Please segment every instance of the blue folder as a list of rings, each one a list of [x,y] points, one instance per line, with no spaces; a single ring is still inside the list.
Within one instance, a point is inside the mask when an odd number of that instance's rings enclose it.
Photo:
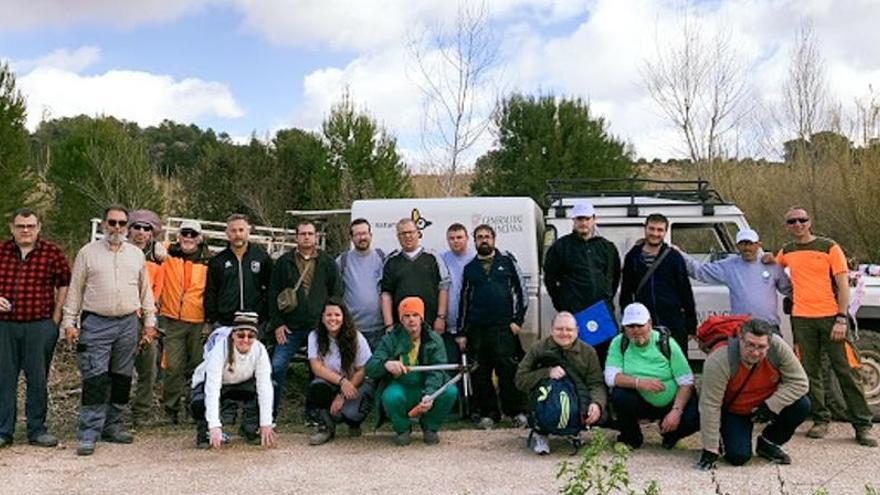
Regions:
[[[581,311],[574,315],[578,326],[578,338],[592,346],[602,343],[611,339],[619,333],[618,325],[613,315],[609,309],[609,305],[603,299]]]

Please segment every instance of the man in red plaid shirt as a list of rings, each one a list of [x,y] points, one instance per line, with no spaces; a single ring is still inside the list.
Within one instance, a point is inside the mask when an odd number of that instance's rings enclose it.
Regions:
[[[27,437],[30,444],[47,447],[57,446],[58,439],[46,431],[45,423],[48,401],[47,377],[58,336],[58,326],[71,275],[69,265],[63,253],[55,244],[39,238],[40,224],[37,214],[32,209],[22,208],[14,213],[10,227],[14,238],[0,245],[0,448],[12,444],[17,411],[17,387],[19,374],[23,369],[27,382],[26,403]]]

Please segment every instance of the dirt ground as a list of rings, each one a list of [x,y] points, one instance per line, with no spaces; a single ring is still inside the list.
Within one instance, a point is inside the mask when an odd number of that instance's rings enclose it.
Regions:
[[[552,441],[553,454],[540,458],[524,448],[525,430],[484,431],[466,430],[442,432],[440,446],[426,447],[416,432],[412,446],[403,448],[392,445],[390,432],[366,433],[361,439],[348,439],[342,426],[338,439],[321,447],[309,447],[302,433],[282,433],[278,447],[268,450],[243,444],[238,438],[220,451],[200,451],[193,448],[193,435],[182,431],[170,432],[156,430],[140,434],[133,445],[100,444],[92,457],[77,457],[72,439],[57,449],[42,449],[18,443],[0,452],[0,493],[6,494],[231,493],[277,493],[354,494],[392,493],[411,494],[535,494],[556,493],[561,483],[555,478],[561,461],[573,459],[565,442]],[[722,463],[714,475],[693,469],[698,453],[695,435],[670,452],[659,448],[657,435],[649,432],[647,445],[630,456],[628,467],[634,486],[640,489],[650,480],[656,480],[663,494],[810,494],[822,486],[830,495],[865,494],[866,483],[880,488],[880,450],[857,447],[846,424],[835,424],[828,439],[819,441],[805,439],[801,430],[787,447],[795,462],[791,466],[777,467],[758,459],[739,469]]]

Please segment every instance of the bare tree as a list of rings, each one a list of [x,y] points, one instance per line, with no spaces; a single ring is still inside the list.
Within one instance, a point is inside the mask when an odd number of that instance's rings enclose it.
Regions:
[[[813,133],[824,128],[828,111],[828,92],[824,61],[818,48],[818,42],[811,23],[806,21],[799,27],[792,49],[788,77],[783,87],[784,108],[786,119],[792,131],[799,139],[808,140]]]
[[[654,101],[668,120],[678,129],[688,157],[696,164],[699,178],[715,180],[714,168],[717,161],[731,155],[731,138],[735,138],[737,128],[750,109],[749,100],[750,88],[746,58],[735,48],[730,33],[722,32],[706,40],[699,25],[694,23],[686,16],[682,23],[678,39],[666,41],[657,38],[655,56],[644,61],[641,72],[642,81]]]
[[[441,24],[436,26],[432,32],[423,32],[410,43],[410,52],[416,67],[416,82],[423,93],[424,101],[422,145],[429,168],[440,172],[442,192],[448,197],[456,192],[457,177],[466,163],[467,154],[483,135],[490,123],[495,86],[492,74],[498,60],[498,44],[490,26],[485,2],[476,3],[460,0],[454,25],[450,28]]]

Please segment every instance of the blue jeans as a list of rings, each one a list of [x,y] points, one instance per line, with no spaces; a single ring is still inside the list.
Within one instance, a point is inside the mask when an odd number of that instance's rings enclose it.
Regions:
[[[721,435],[724,448],[724,457],[731,465],[742,465],[749,461],[752,455],[752,436],[753,424],[749,415],[737,415],[722,410],[721,419]],[[798,426],[805,421],[810,414],[811,404],[806,395],[783,409],[768,425],[761,434],[766,440],[780,446],[789,441]]]
[[[290,362],[302,345],[307,341],[308,330],[291,330],[287,335],[287,340],[285,344],[277,344],[275,345],[271,360],[272,373],[271,377],[274,389],[273,408],[273,415],[277,421],[279,407],[282,397],[283,388]]]

